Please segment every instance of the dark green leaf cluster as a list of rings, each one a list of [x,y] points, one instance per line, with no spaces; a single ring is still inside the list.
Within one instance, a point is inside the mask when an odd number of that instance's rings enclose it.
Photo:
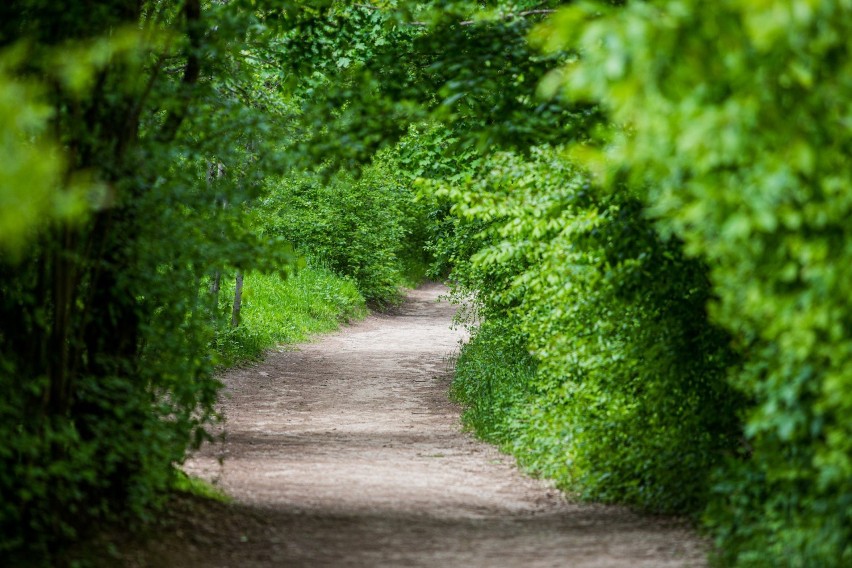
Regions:
[[[233,11],[221,3],[112,1],[93,4],[32,1],[3,3],[1,23],[0,114],[13,116],[13,104],[25,112],[19,119],[0,125],[3,156],[19,160],[4,176],[0,198],[22,217],[0,234],[0,408],[0,556],[44,560],[97,521],[119,517],[150,519],[150,511],[161,503],[187,450],[207,439],[206,427],[216,419],[215,405],[219,384],[212,374],[216,300],[207,285],[219,271],[255,266],[269,270],[281,268],[296,258],[291,248],[262,235],[250,222],[250,207],[263,191],[260,172],[276,172],[276,146],[265,141],[288,106],[254,106],[248,93],[264,70],[245,60],[245,48],[257,22],[252,14]],[[34,167],[36,153],[44,149],[44,167]]]
[[[375,152],[405,137],[410,123],[436,119],[454,125],[453,148],[443,148],[443,153],[473,151],[485,152],[498,146],[523,150],[532,144],[583,136],[599,118],[589,105],[573,105],[562,99],[545,100],[534,95],[539,78],[565,58],[566,52],[545,55],[532,49],[526,39],[531,27],[549,11],[536,2],[497,2],[486,10],[479,3],[459,2],[430,4],[401,2],[397,8],[345,4],[332,6],[301,22],[287,36],[288,61],[301,79],[296,92],[306,130],[299,134],[301,156],[321,157],[333,170],[341,166],[352,168],[369,161]]]

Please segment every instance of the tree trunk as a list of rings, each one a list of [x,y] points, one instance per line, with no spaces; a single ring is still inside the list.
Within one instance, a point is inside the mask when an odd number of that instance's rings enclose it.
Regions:
[[[213,279],[210,286],[210,293],[212,297],[213,313],[213,317],[214,321],[217,318],[218,308],[219,295],[221,283],[221,270],[215,270],[213,275]]]
[[[243,281],[243,272],[237,272],[235,284],[235,292],[234,299],[231,322],[231,326],[235,328],[239,326],[240,322],[240,316],[242,299]]]
[[[218,318],[219,300],[219,294],[221,286],[221,279],[222,275],[221,270],[217,269],[213,271],[212,281],[210,287],[210,294],[212,297],[212,302],[213,310],[211,316],[211,320],[215,322]],[[214,187],[215,182],[224,176],[225,170],[224,164],[217,160],[208,162],[206,181],[208,190]],[[222,208],[227,207],[227,201],[223,198],[221,201]],[[216,201],[219,201],[220,197],[215,197]]]

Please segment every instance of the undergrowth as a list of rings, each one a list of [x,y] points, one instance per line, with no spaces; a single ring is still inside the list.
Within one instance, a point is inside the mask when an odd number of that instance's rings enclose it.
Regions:
[[[279,274],[248,273],[244,280],[240,326],[220,330],[215,341],[215,353],[218,365],[223,368],[258,359],[265,350],[279,344],[290,344],[307,340],[311,335],[334,330],[342,323],[366,316],[365,302],[352,279],[339,276],[327,268],[310,261],[309,264],[295,275],[287,278]],[[229,317],[230,304],[223,299],[233,298],[233,280],[221,290],[223,317]]]
[[[571,434],[568,426],[560,417],[561,400],[557,393],[550,393],[536,382],[537,364],[526,348],[525,339],[514,331],[511,323],[501,320],[489,320],[481,324],[470,341],[462,349],[457,360],[454,380],[451,393],[454,399],[464,405],[463,423],[484,440],[499,446],[502,451],[515,456],[520,466],[530,474],[554,480],[560,489],[571,490],[568,462],[564,449]]]

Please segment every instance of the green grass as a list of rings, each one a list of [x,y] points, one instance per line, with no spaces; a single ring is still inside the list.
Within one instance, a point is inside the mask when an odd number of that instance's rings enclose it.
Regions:
[[[227,504],[232,502],[232,498],[214,485],[200,478],[186,474],[185,472],[179,469],[175,469],[172,484],[172,489],[174,492],[186,494]]]
[[[277,274],[248,273],[244,280],[242,314],[240,326],[232,329],[224,322],[217,335],[215,349],[218,364],[224,368],[260,358],[265,350],[280,344],[291,344],[305,341],[315,334],[335,330],[340,324],[365,317],[367,312],[364,299],[351,279],[341,277],[324,267],[311,263],[293,276],[286,279]],[[228,321],[233,293],[233,281],[229,279],[222,288],[220,299],[223,321]]]

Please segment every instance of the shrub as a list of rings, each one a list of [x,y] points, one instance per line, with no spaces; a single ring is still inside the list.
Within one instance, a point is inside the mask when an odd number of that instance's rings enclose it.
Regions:
[[[468,418],[485,436],[497,438],[540,472],[556,476],[560,484],[596,499],[626,502],[661,511],[700,511],[705,502],[711,469],[736,448],[738,402],[723,379],[733,359],[726,334],[708,322],[705,306],[711,290],[703,264],[684,257],[680,241],[660,237],[636,200],[623,190],[609,194],[598,192],[581,172],[562,159],[558,149],[536,148],[528,158],[510,154],[496,154],[469,186],[443,188],[443,193],[456,202],[455,213],[480,225],[478,246],[469,260],[460,259],[453,274],[463,286],[475,288],[484,323],[459,360],[461,398],[472,405]],[[514,349],[519,364],[504,363],[504,345]],[[484,390],[474,389],[476,368]],[[494,411],[496,419],[481,417]]]
[[[852,373],[852,306],[848,289],[852,278],[852,200],[850,196],[852,130],[847,127],[852,73],[849,38],[852,33],[852,7],[847,1],[716,2],[687,1],[631,4],[615,11],[599,5],[584,5],[563,12],[544,33],[552,44],[576,48],[582,58],[563,75],[571,95],[597,101],[619,127],[611,129],[596,152],[582,151],[605,184],[627,178],[659,220],[658,227],[683,239],[687,250],[710,268],[712,319],[730,333],[741,364],[731,369],[730,382],[749,404],[744,417],[745,452],[719,471],[717,490],[706,517],[716,536],[724,563],[740,566],[844,566],[852,562]]]
[[[388,167],[380,162],[364,171],[360,179],[342,171],[328,179],[307,174],[277,181],[265,208],[270,219],[268,230],[285,238],[339,274],[352,277],[367,301],[382,308],[402,301],[399,286],[406,281],[406,277],[422,271],[422,230],[418,230],[424,214],[413,200],[413,193],[404,182],[388,173]]]

